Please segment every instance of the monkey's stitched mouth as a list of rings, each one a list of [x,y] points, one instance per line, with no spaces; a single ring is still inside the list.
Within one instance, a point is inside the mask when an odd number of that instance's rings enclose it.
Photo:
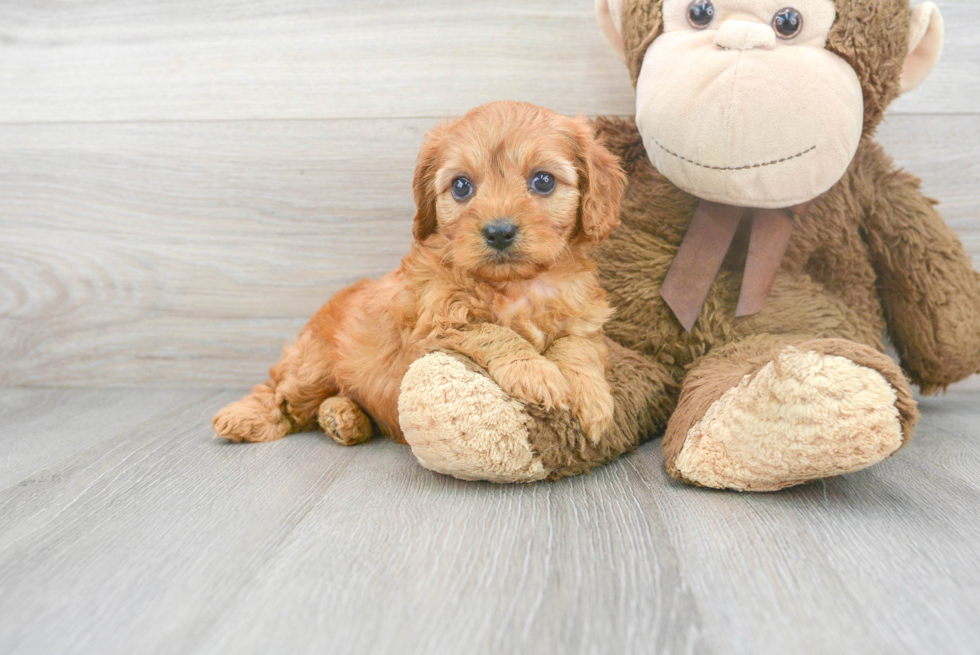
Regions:
[[[660,143],[654,138],[650,138],[656,145],[665,152],[683,161],[705,169],[723,171],[733,171],[746,170],[771,166],[775,165],[799,158],[815,150],[818,147],[815,145],[797,154],[779,159],[769,161],[755,164],[732,167],[713,166],[694,161],[668,149]]]

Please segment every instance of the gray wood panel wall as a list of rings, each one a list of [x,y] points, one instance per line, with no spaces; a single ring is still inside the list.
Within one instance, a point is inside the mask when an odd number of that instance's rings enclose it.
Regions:
[[[363,276],[376,276],[397,265],[409,244],[412,207],[410,184],[417,146],[435,121],[490,100],[509,98],[539,103],[565,113],[632,114],[634,97],[625,70],[601,40],[592,16],[592,0],[486,0],[464,4],[443,0],[378,0],[368,3],[333,0],[114,0],[55,3],[0,0],[0,386],[239,386],[260,381],[282,345],[333,292]],[[970,0],[942,0],[948,43],[940,68],[921,88],[896,103],[878,136],[900,163],[919,175],[980,266],[980,36],[980,6]]]

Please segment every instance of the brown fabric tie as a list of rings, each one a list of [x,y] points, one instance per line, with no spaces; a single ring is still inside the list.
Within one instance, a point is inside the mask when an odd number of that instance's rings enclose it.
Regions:
[[[661,295],[688,333],[692,330],[731,245],[743,216],[753,211],[750,239],[736,317],[750,316],[761,311],[767,299],[788,246],[795,216],[801,216],[806,210],[807,204],[785,209],[748,209],[701,200],[661,289]]]

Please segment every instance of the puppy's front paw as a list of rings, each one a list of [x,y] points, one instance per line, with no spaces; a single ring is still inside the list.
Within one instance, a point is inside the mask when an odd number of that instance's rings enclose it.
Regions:
[[[289,422],[283,419],[276,420],[268,408],[258,399],[253,396],[249,396],[227,406],[214,417],[212,424],[216,437],[223,438],[233,442],[267,442],[286,437],[290,430]]]
[[[511,396],[526,403],[542,405],[547,409],[567,409],[570,390],[567,380],[556,365],[543,358],[528,360],[517,360],[500,365],[494,369],[492,376],[500,387]]]
[[[608,382],[603,377],[594,380],[578,378],[571,383],[571,412],[580,422],[584,430],[594,444],[598,444],[601,437],[612,427],[614,418],[614,402]]]

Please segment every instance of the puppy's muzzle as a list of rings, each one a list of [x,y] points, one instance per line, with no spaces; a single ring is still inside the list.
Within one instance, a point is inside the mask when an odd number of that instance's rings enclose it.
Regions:
[[[500,219],[486,224],[483,229],[482,233],[487,245],[499,252],[503,252],[512,246],[516,239],[519,229],[516,223],[509,219]]]

